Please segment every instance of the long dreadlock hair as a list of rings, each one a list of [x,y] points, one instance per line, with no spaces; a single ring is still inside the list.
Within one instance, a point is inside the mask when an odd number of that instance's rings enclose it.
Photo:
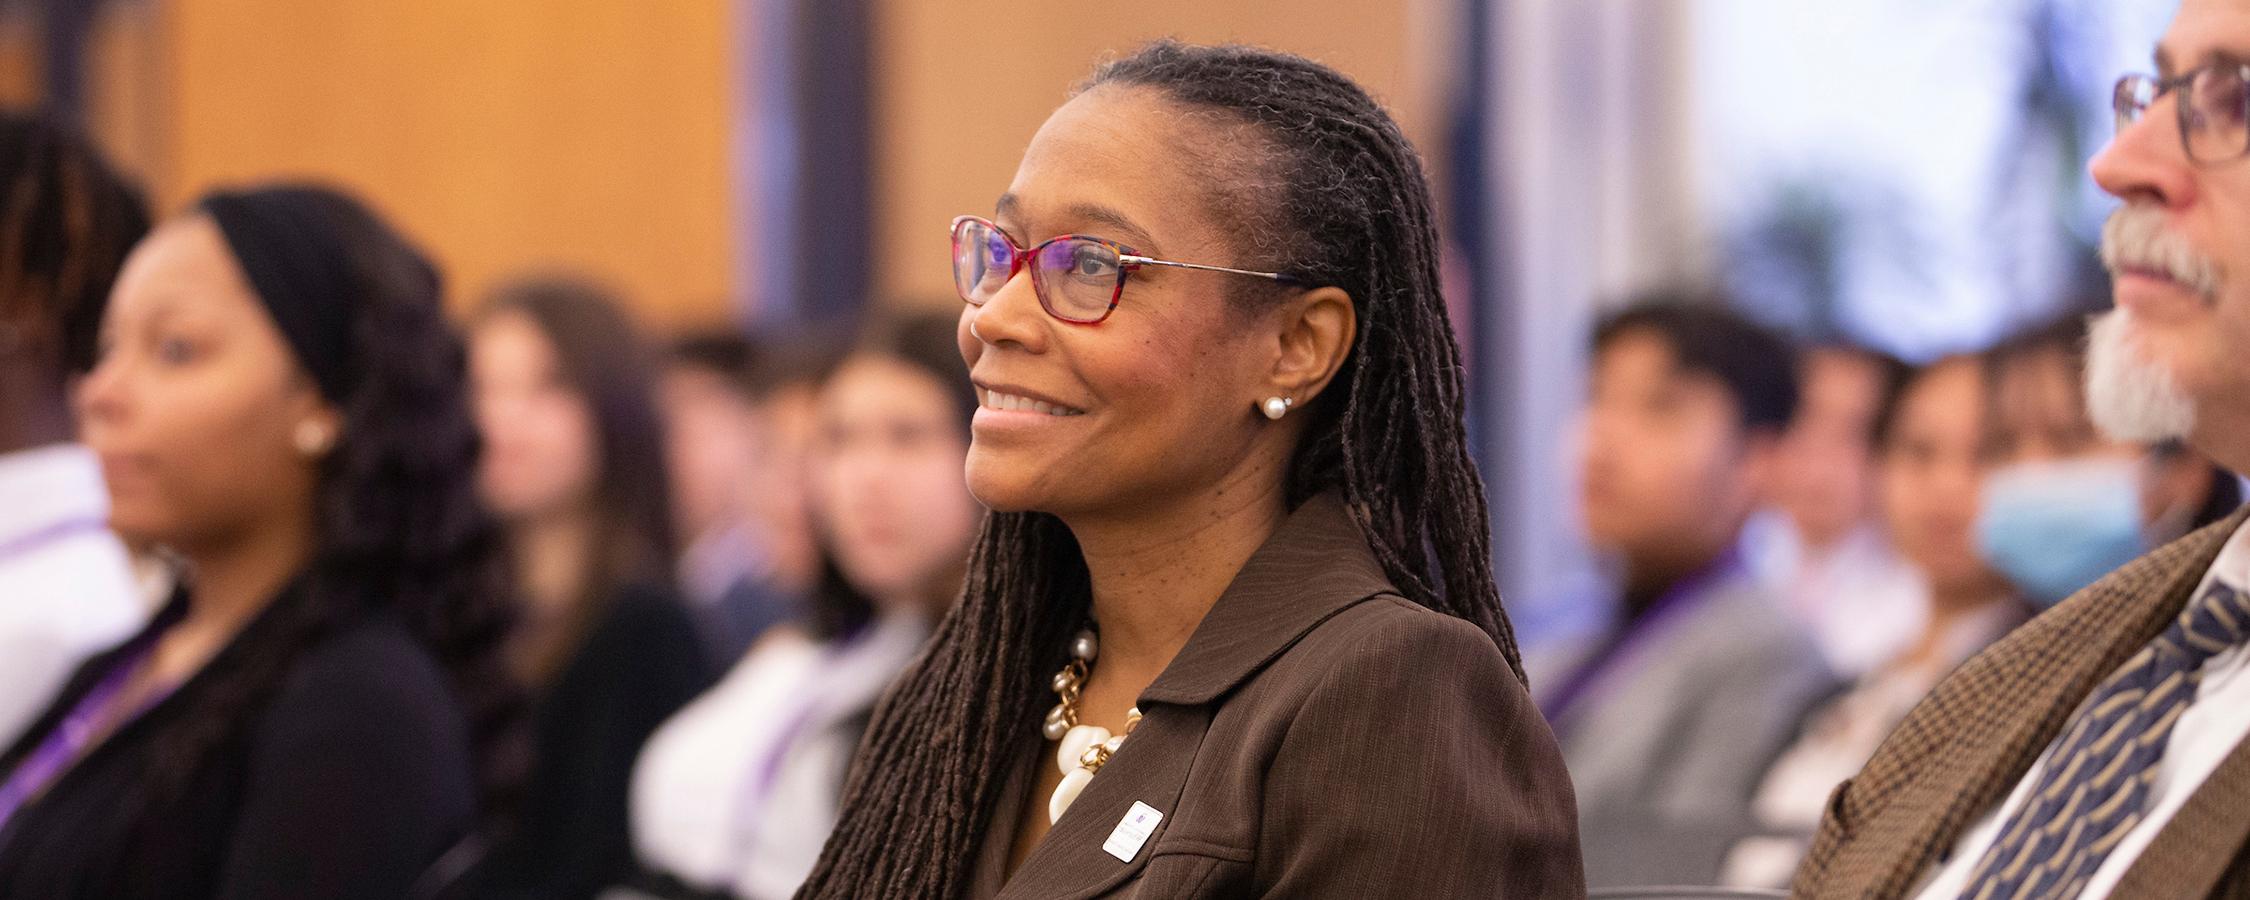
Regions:
[[[1492,637],[1520,679],[1520,655],[1492,579],[1487,504],[1465,440],[1462,364],[1439,285],[1439,243],[1429,190],[1419,158],[1396,124],[1368,94],[1342,74],[1299,56],[1243,46],[1192,46],[1167,39],[1100,68],[1079,91],[1111,86],[1156,91],[1188,112],[1248,138],[1221,148],[1249,178],[1214,178],[1208,194],[1254,264],[1348,292],[1357,305],[1359,336],[1330,389],[1307,411],[1313,420],[1291,463],[1287,492],[1292,506],[1323,490],[1339,490],[1388,577],[1412,601],[1474,623]],[[1078,544],[1059,519],[1039,512],[990,515],[972,555],[963,600],[877,711],[846,787],[843,818],[799,897],[957,897],[993,815],[1000,780],[1037,739],[1048,675],[1063,665],[1069,636],[1088,615],[1091,588]],[[1239,303],[1256,303],[1268,290],[1237,294]]]

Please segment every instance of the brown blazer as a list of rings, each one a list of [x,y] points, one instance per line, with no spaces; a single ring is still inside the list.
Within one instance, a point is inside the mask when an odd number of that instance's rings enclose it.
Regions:
[[[2135,561],[2025,625],[1957,669],[1902,721],[1860,773],[1836,789],[1792,892],[1803,897],[1901,897],[1913,890],[1968,829],[2006,797],[2094,687],[2176,618],[2226,542],[2250,515],[2247,509]],[[2250,861],[2242,853],[2250,828],[2250,741],[2232,751],[2129,869],[2111,896],[2123,900],[2163,897],[2250,897]]]
[[[1139,698],[1144,721],[1012,878],[1003,873],[1035,765],[1054,765],[1049,745],[1038,743],[1013,769],[974,869],[971,897],[1033,900],[1100,897],[1571,898],[1584,896],[1572,789],[1553,736],[1488,635],[1465,622],[1410,603],[1392,587],[1339,500],[1325,496],[1306,502],[1248,562],[1168,668]],[[1103,848],[1137,801],[1163,814],[1144,846],[1124,862]]]

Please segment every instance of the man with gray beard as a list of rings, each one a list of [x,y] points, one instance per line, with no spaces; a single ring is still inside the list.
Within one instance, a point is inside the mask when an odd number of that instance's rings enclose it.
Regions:
[[[2148,554],[2067,600],[1959,668],[1909,715],[1859,774],[1838,789],[1794,885],[1796,896],[1916,898],[2250,897],[2250,570],[2250,535],[2241,513]],[[2094,322],[2088,369],[2089,407],[2097,424],[2121,440],[2151,442],[2180,437],[2234,472],[2250,471],[2250,159],[2250,0],[2183,0],[2156,53],[2157,76],[2127,75],[2116,86],[2117,134],[2091,165],[2099,186],[2124,202],[2104,230],[2103,259],[2114,278],[2116,308]]]

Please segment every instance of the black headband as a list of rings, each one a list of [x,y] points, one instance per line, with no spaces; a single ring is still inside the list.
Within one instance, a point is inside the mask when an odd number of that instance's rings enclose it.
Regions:
[[[197,204],[215,220],[249,282],[304,367],[330,402],[341,402],[351,393],[359,367],[352,360],[352,332],[361,293],[347,262],[350,251],[331,195],[315,189],[268,188],[244,192],[214,192]]]

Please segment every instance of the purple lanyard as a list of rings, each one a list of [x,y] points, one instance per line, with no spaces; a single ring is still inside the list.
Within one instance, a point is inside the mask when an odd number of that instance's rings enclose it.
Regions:
[[[0,561],[20,556],[54,542],[83,534],[105,531],[107,526],[106,520],[99,516],[61,521],[5,541],[0,541]]]
[[[1563,732],[1563,718],[1573,712],[1593,686],[1616,664],[1628,657],[1631,651],[1667,620],[1677,617],[1697,605],[1705,589],[1737,570],[1742,565],[1739,549],[1732,548],[1700,570],[1682,579],[1669,588],[1638,617],[1626,624],[1622,632],[1596,655],[1579,665],[1563,679],[1560,686],[1540,708],[1552,728]]]
[[[163,627],[154,627],[139,637],[112,663],[109,672],[75,704],[69,714],[53,728],[0,785],[0,833],[31,798],[52,784],[92,744],[103,713],[124,689],[133,672],[148,658]],[[167,696],[169,691],[156,691],[119,719],[112,735]]]
[[[807,701],[788,721],[768,754],[758,764],[755,775],[737,805],[733,830],[736,846],[745,848],[763,817],[764,809],[778,780],[781,766],[797,740],[825,708],[822,698],[815,696]],[[875,629],[871,623],[822,653],[814,673],[814,680],[869,637]]]

